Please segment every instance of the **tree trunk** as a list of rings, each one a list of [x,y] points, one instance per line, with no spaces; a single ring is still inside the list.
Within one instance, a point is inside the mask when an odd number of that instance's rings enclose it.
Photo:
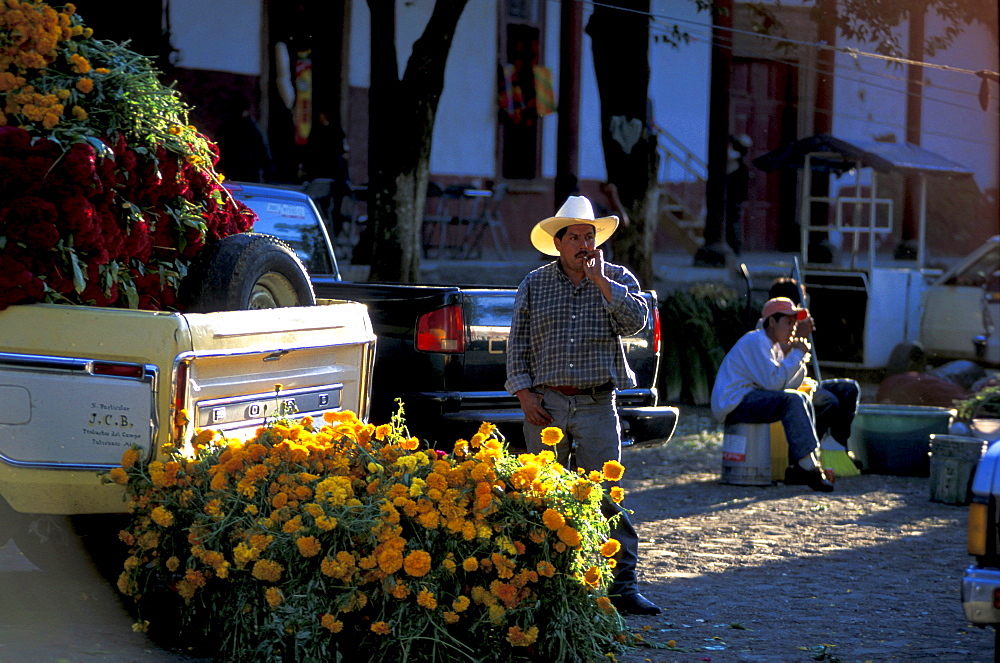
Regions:
[[[658,209],[657,173],[659,162],[656,136],[650,132],[647,120],[647,104],[650,73],[648,48],[649,34],[649,0],[621,0],[611,4],[597,4],[585,30],[591,38],[595,72],[601,103],[601,130],[608,180],[617,186],[620,198],[630,217],[630,227],[618,229],[612,239],[614,262],[622,264],[634,272],[643,288],[653,287],[652,259]]]
[[[402,79],[398,75],[395,29],[396,25],[395,2],[368,0],[371,17],[371,81],[369,91],[369,163],[368,216],[372,226],[370,258],[371,266],[369,280],[408,283],[418,280],[422,247],[421,230],[429,172],[429,157],[437,108],[443,88],[445,67],[457,24],[468,0],[436,0],[432,14],[420,38],[415,42]]]

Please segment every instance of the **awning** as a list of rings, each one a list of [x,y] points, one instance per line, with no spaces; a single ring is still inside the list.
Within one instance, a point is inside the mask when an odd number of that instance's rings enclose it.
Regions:
[[[900,171],[906,173],[920,172],[950,176],[973,174],[971,170],[942,156],[909,143],[894,143],[853,140],[849,142],[826,134],[818,134],[795,142],[759,156],[752,163],[766,173],[782,168],[803,168],[806,155],[811,155],[812,170],[840,175],[860,164],[880,172]]]

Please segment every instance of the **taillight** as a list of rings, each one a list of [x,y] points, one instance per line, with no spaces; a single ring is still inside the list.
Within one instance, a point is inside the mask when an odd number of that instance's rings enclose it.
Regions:
[[[655,353],[659,353],[661,349],[661,334],[660,315],[658,307],[652,307],[653,323],[653,348]]]
[[[465,352],[464,323],[461,305],[451,305],[430,312],[420,316],[417,321],[416,344],[417,350],[431,352],[458,353]]]
[[[969,505],[968,516],[967,539],[967,550],[970,555],[979,556],[987,555],[988,510],[988,504],[982,503],[974,502]]]
[[[104,362],[93,362],[91,369],[91,374],[98,375],[116,377],[142,378],[144,375],[144,366],[137,364],[128,364]]]

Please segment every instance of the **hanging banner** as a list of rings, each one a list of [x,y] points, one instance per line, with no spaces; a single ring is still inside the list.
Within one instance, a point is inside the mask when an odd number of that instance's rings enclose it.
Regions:
[[[312,89],[312,68],[309,50],[298,52],[296,61],[294,77],[295,97],[292,113],[295,130],[295,144],[300,146],[306,145],[311,132],[313,108]]]
[[[547,67],[534,64],[533,69],[536,97],[536,112],[539,117],[554,113],[557,109],[554,94],[553,78],[551,70]]]

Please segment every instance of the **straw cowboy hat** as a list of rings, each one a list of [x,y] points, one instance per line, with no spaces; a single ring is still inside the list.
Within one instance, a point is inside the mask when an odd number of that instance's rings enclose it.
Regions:
[[[560,230],[571,225],[582,224],[588,224],[594,226],[596,235],[595,245],[599,246],[608,240],[618,227],[619,220],[617,216],[611,216],[595,218],[593,207],[590,201],[584,196],[570,196],[554,216],[544,219],[536,224],[530,233],[530,241],[537,250],[546,255],[553,256],[560,255],[554,244],[554,236]]]

